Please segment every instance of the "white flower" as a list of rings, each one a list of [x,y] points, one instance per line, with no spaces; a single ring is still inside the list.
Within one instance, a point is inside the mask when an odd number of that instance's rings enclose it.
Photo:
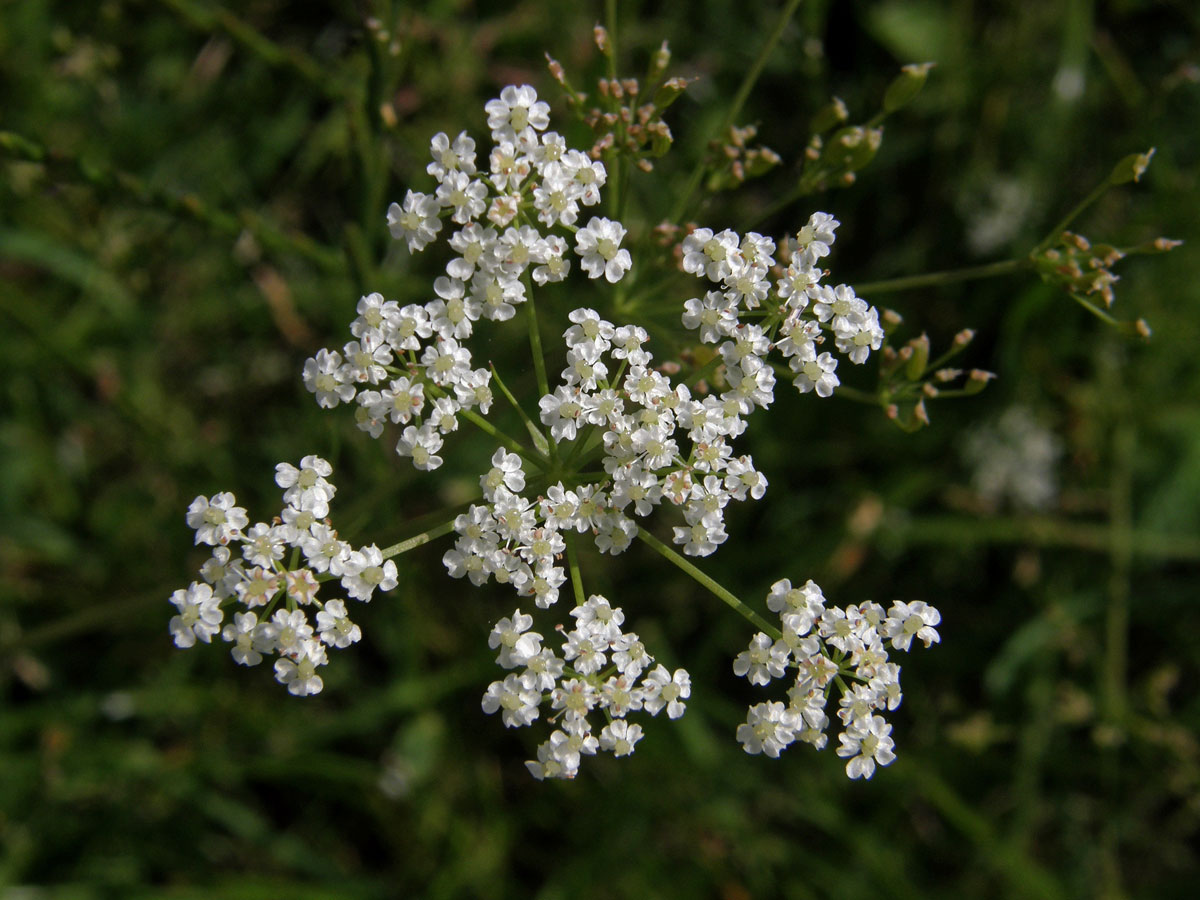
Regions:
[[[444,338],[427,347],[421,357],[421,364],[435,384],[445,387],[452,384],[470,370],[471,353],[454,338]]]
[[[503,682],[497,681],[490,685],[482,700],[482,710],[488,714],[493,714],[498,710],[502,710],[502,719],[506,727],[518,727],[531,724],[539,715],[538,706],[542,697],[539,692],[525,688],[516,674],[509,674]]]
[[[294,656],[304,652],[304,644],[311,639],[313,630],[302,610],[290,611],[279,608],[269,622],[264,623],[262,639],[271,643],[279,653]]]
[[[332,467],[327,461],[314,455],[308,455],[303,458],[299,468],[285,462],[276,465],[276,484],[285,489],[283,497],[284,502],[300,510],[312,511],[317,518],[323,518],[328,515],[328,505],[336,492],[336,487],[326,480],[332,472]]]
[[[802,256],[806,258],[810,265],[830,253],[830,247],[835,239],[835,231],[840,223],[829,214],[822,212],[815,212],[810,217],[809,221],[796,235],[797,248]]]
[[[781,677],[784,673],[790,657],[790,649],[781,641],[773,641],[767,634],[760,632],[751,639],[748,650],[738,654],[733,663],[733,670],[735,675],[747,677],[751,684],[762,686],[768,684],[771,679]]]
[[[481,181],[472,179],[462,172],[447,172],[436,192],[436,197],[442,207],[453,208],[452,221],[461,225],[465,225],[484,213],[487,207],[486,199],[488,194],[487,186]]]
[[[336,531],[324,523],[314,523],[311,527],[309,534],[300,536],[299,544],[308,564],[316,571],[322,573],[328,572],[336,576],[342,575],[351,551],[350,546],[347,542],[339,540]]]
[[[635,744],[642,738],[643,732],[640,726],[619,719],[610,723],[602,730],[599,741],[601,747],[612,752],[617,757],[629,755],[633,752]]]
[[[570,260],[565,258],[567,247],[566,241],[561,237],[554,234],[545,238],[545,250],[543,256],[543,264],[535,267],[532,272],[533,279],[539,286],[547,283],[563,281],[570,269]]]
[[[338,376],[340,380],[347,383],[365,383],[376,384],[388,377],[386,368],[392,361],[392,348],[384,342],[382,333],[368,330],[363,333],[360,340],[348,342],[342,350],[346,361]]]
[[[698,228],[684,239],[682,246],[684,272],[707,276],[711,281],[719,282],[731,275],[734,264],[740,265],[742,261],[739,245],[740,240],[737,234],[728,229],[716,234],[709,228]]]
[[[389,206],[387,213],[387,222],[393,237],[399,240],[405,240],[410,252],[416,252],[421,250],[436,237],[441,228],[441,222],[439,217],[440,205],[436,197],[409,190],[406,194],[403,206],[394,202]]]
[[[223,640],[235,644],[231,651],[231,655],[238,664],[248,666],[258,665],[262,659],[262,655],[255,646],[258,629],[257,617],[252,611],[244,613],[235,613],[233,622],[226,625],[221,634]]]
[[[923,641],[926,647],[940,641],[940,636],[934,627],[941,622],[940,611],[922,601],[918,601],[911,604],[896,601],[888,612],[888,617],[882,627],[883,634],[890,639],[893,647],[905,651],[909,649],[914,636]]]
[[[745,752],[752,755],[763,753],[773,758],[777,758],[780,752],[795,740],[795,731],[801,724],[794,713],[785,707],[783,703],[774,701],[758,704],[749,708],[746,722],[737,728],[736,739],[743,744]]]
[[[540,653],[542,636],[538,633],[529,631],[533,621],[532,616],[521,613],[518,608],[511,618],[505,617],[497,622],[489,637],[489,647],[500,651],[496,662],[504,668],[509,669],[525,665]]]
[[[335,599],[325,603],[323,610],[316,613],[317,627],[320,640],[329,645],[338,648],[344,648],[361,639],[361,629],[348,618],[344,601]]]
[[[576,233],[576,252],[581,258],[581,265],[590,278],[605,277],[608,282],[615,283],[632,267],[632,261],[629,251],[619,246],[627,231],[620,223],[601,217],[593,217],[585,227]]]
[[[314,358],[308,359],[304,366],[302,376],[306,388],[315,395],[319,406],[326,409],[333,408],[341,402],[349,402],[354,396],[357,390],[353,384],[346,383],[342,377],[343,362],[340,353],[321,348]]]
[[[515,453],[509,453],[502,448],[498,448],[491,458],[492,468],[480,478],[480,485],[486,499],[493,500],[497,488],[502,486],[515,493],[521,491],[525,485],[525,477],[520,456]]]
[[[234,494],[229,492],[221,492],[208,499],[198,495],[189,506],[186,516],[187,525],[195,530],[195,544],[223,545],[228,544],[230,540],[243,538],[242,530],[248,525],[248,517],[245,509],[237,506]]]
[[[366,602],[371,600],[375,588],[385,591],[393,590],[398,583],[398,575],[395,563],[389,559],[384,561],[381,550],[373,544],[352,553],[346,565],[346,571],[341,580],[341,584],[353,598]]]
[[[826,352],[813,359],[797,364],[798,356],[792,359],[792,368],[799,372],[793,382],[800,393],[806,393],[813,390],[821,397],[829,397],[840,383],[835,373],[837,362],[830,353]]]
[[[654,716],[665,707],[669,718],[674,719],[679,718],[685,711],[684,701],[689,698],[691,685],[689,673],[683,669],[677,669],[673,674],[662,665],[658,665],[643,681],[643,687],[646,692],[644,708]]]
[[[323,689],[323,681],[316,673],[316,667],[326,664],[327,659],[323,645],[316,640],[306,640],[301,643],[299,651],[294,658],[282,658],[276,661],[275,666],[276,680],[287,686],[289,693],[298,696],[306,696],[318,693]]]
[[[607,599],[598,595],[592,595],[583,605],[575,607],[569,614],[576,619],[577,628],[585,634],[600,638],[606,643],[616,640],[621,634],[620,626],[624,621],[624,612],[619,608],[613,608]]]
[[[414,467],[423,471],[429,471],[440,467],[443,462],[442,457],[435,455],[444,443],[440,434],[427,422],[419,428],[412,425],[406,427],[396,445],[397,455],[411,457]]]
[[[213,635],[219,631],[223,616],[219,599],[213,595],[212,589],[209,584],[193,582],[187,589],[175,591],[169,599],[179,611],[178,615],[172,617],[168,626],[177,647],[184,648],[192,647],[198,639],[206,643],[210,642]]]
[[[872,716],[869,722],[856,721],[838,736],[841,743],[837,750],[838,756],[849,759],[846,765],[847,775],[852,779],[862,778],[870,779],[874,772],[877,764],[881,766],[889,765],[896,758],[893,751],[894,743],[890,737],[891,727],[881,716]]]
[[[499,98],[488,101],[484,106],[488,116],[488,126],[491,130],[493,139],[497,141],[515,141],[517,136],[528,127],[541,131],[545,130],[549,123],[549,104],[538,100],[536,90],[528,85],[517,86],[509,85],[502,90]]]
[[[583,412],[583,407],[580,401],[580,391],[566,386],[561,386],[552,393],[544,396],[539,400],[541,422],[551,428],[551,435],[556,442],[571,441],[575,439],[577,431],[577,423]]]
[[[475,141],[464,131],[451,143],[447,135],[440,132],[432,137],[430,150],[433,161],[427,165],[427,172],[442,182],[448,173],[457,171],[470,175],[475,173]]]

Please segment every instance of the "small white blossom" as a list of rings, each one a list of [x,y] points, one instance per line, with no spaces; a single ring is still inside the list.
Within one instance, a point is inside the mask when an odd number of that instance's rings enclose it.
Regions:
[[[177,647],[184,648],[192,647],[198,639],[206,643],[210,642],[213,635],[218,633],[223,617],[219,599],[213,595],[210,584],[193,582],[187,589],[175,591],[169,599],[178,610],[179,614],[171,618],[168,626]]]

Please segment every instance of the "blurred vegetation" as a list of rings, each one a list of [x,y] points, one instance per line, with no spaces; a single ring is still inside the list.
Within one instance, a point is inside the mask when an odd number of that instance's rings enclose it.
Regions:
[[[1193,642],[1200,554],[1200,258],[1196,251],[1200,17],[1189,2],[805,2],[784,31],[739,116],[784,164],[693,212],[702,224],[787,234],[820,208],[843,222],[830,264],[835,282],[864,283],[1022,256],[1126,154],[1158,148],[1144,179],[1110,191],[1072,227],[1092,239],[1130,247],[1163,235],[1192,241],[1169,255],[1123,262],[1113,315],[1151,323],[1149,342],[1122,337],[1030,273],[865,297],[902,313],[908,337],[927,331],[936,349],[967,326],[979,333],[963,362],[1000,375],[980,397],[930,404],[932,426],[909,436],[869,405],[784,391],[745,439],[772,487],[762,504],[730,515],[731,539],[704,568],[752,601],[777,577],[815,578],[833,602],[926,598],[943,610],[942,645],[905,660],[906,702],[892,718],[899,759],[868,783],[849,783],[835,754],[794,747],[778,761],[744,755],[732,732],[758,694],[729,671],[749,627],[639,546],[614,565],[584,558],[587,581],[614,600],[663,661],[690,669],[696,688],[686,716],[672,727],[656,723],[631,759],[590,759],[574,783],[534,784],[522,766],[538,740],[482,717],[478,700],[495,669],[485,635],[511,598],[445,579],[438,544],[403,557],[401,587],[360,614],[366,639],[328,668],[324,694],[294,701],[264,671],[236,668],[222,648],[173,649],[166,599],[201,563],[182,515],[194,495],[232,489],[257,518],[278,509],[273,464],[317,452],[335,464],[339,529],[352,540],[385,543],[411,532],[405,522],[458,498],[493,446],[461,434],[439,489],[354,429],[351,416],[320,413],[297,376],[317,347],[340,344],[361,291],[423,302],[434,270],[391,246],[383,211],[410,185],[424,190],[427,141],[436,130],[484,135],[482,104],[507,83],[534,83],[567,126],[543,53],[551,53],[581,86],[606,71],[591,36],[604,7],[547,0],[216,4],[207,0],[0,2],[0,352],[8,361],[0,399],[0,898],[774,897],[1190,897],[1200,867],[1200,653]],[[619,0],[616,37],[621,71],[640,72],[665,38],[677,73],[699,79],[667,114],[676,145],[650,175],[633,175],[629,219],[653,224],[669,215],[783,5],[710,0],[662,7]],[[777,207],[793,186],[813,115],[836,94],[857,123],[870,119],[900,64],[937,61],[919,98],[887,121],[880,151],[851,185]],[[1037,514],[979,496],[963,440],[1016,405],[1060,441],[1055,501]]]

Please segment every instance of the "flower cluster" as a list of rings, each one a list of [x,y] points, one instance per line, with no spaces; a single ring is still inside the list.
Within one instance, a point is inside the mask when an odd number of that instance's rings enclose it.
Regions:
[[[324,409],[355,401],[358,427],[378,438],[388,422],[404,427],[395,450],[422,471],[438,468],[444,435],[457,429],[459,412],[476,408],[486,416],[492,403],[491,372],[474,366],[466,344],[479,320],[508,321],[534,287],[564,280],[570,270],[567,239],[557,234],[543,234],[532,222],[573,232],[579,265],[588,276],[616,283],[633,264],[629,251],[620,247],[626,233],[621,223],[593,216],[582,229],[574,225],[582,209],[599,203],[606,174],[604,166],[581,151],[568,148],[562,136],[548,130],[548,107],[530,86],[508,86],[486,106],[493,145],[488,157],[488,175],[476,170],[476,143],[465,131],[452,141],[443,132],[433,136],[427,172],[439,182],[434,195],[409,190],[402,204],[393,202],[387,214],[392,236],[405,242],[411,252],[421,251],[438,236],[445,218],[459,226],[447,240],[455,254],[433,285],[434,300],[403,306],[376,293],[362,297],[350,330],[354,338],[340,351],[324,349],[304,364],[304,383]]]
[[[773,401],[774,367],[768,360],[768,352],[775,349],[786,360],[798,392],[828,397],[839,384],[834,355],[819,349],[830,335],[837,351],[859,365],[883,345],[884,334],[877,309],[856,296],[850,285],[821,285],[820,260],[829,254],[838,222],[826,213],[816,212],[796,236],[785,268],[778,265],[774,257],[776,245],[772,239],[750,231],[743,237],[728,229],[715,234],[711,228],[697,228],[685,237],[680,248],[682,269],[721,286],[684,303],[683,326],[698,331],[701,341],[718,345],[730,388],[725,396],[751,397],[756,405],[766,407]]]
[[[416,253],[437,240],[447,220],[455,226],[447,242],[454,254],[432,286],[434,298],[406,305],[374,292],[362,297],[342,350],[323,349],[304,364],[303,381],[323,409],[353,403],[358,427],[377,439],[390,424],[399,431],[395,450],[421,471],[439,468],[444,438],[466,420],[501,441],[479,481],[483,501],[454,518],[455,544],[442,557],[451,577],[508,584],[540,610],[555,606],[568,576],[562,563],[576,535],[590,535],[600,552],[617,555],[639,536],[685,571],[691,565],[637,524],[665,502],[681,511],[672,539],[689,556],[707,556],[726,540],[725,511],[731,502],[762,498],[768,483],[749,455],[735,455],[734,445],[754,410],[772,404],[776,370],[790,372],[797,389],[827,397],[839,383],[826,342],[858,364],[884,340],[878,314],[847,287],[820,285],[837,221],[818,212],[780,254],[769,237],[696,228],[681,241],[681,267],[719,287],[685,304],[684,323],[717,349],[724,387],[714,395],[702,387],[670,380],[671,365],[655,365],[645,327],[614,323],[582,305],[568,313],[564,366],[553,390],[546,376],[533,291],[568,277],[573,260],[591,280],[618,283],[633,266],[622,223],[595,216],[579,227],[584,209],[598,204],[607,175],[603,165],[549,130],[549,108],[530,86],[508,86],[484,107],[493,144],[477,166],[476,142],[466,133],[433,136],[427,172],[438,182],[432,195],[411,190],[387,211],[391,234]],[[327,650],[360,640],[342,599],[317,600],[319,583],[337,578],[349,597],[362,601],[397,585],[397,566],[375,545],[353,550],[326,520],[334,493],[328,462],[313,456],[276,468],[286,507],[273,522],[252,525],[231,493],[196,499],[187,513],[198,543],[214,547],[197,583],[172,595],[171,632],[180,648],[221,635],[238,663],[251,666],[274,654],[276,677],[298,696],[319,692]],[[489,686],[482,705],[511,728],[530,724],[542,715],[556,726],[527,767],[537,779],[574,777],[584,754],[630,754],[643,732],[629,712],[682,716],[691,689],[688,672],[657,665],[635,634],[622,632],[623,613],[600,596],[586,596],[576,558],[570,558],[575,621],[554,626],[563,643],[552,650],[519,609],[496,624],[489,641],[507,675]],[[842,749],[854,778],[892,760],[888,725],[876,712],[899,704],[898,670],[883,647],[907,649],[913,637],[935,642],[938,613],[924,604],[827,608],[815,584],[796,590],[781,580],[767,601],[784,622],[775,639],[760,632],[734,668],[758,685],[796,669],[790,703],[757,704],[737,735],[748,752],[775,755],[796,738],[824,745],[827,700],[834,683],[842,690]],[[495,371],[475,366],[469,345],[479,321],[508,322],[524,304],[539,387],[537,419],[522,409]],[[493,405],[493,382],[523,417],[535,442],[528,448],[484,419]]]
[[[349,597],[368,603],[377,589],[387,591],[397,586],[396,563],[384,559],[378,547],[370,545],[355,550],[337,534],[326,518],[336,487],[327,480],[332,471],[330,464],[317,456],[305,456],[298,468],[285,462],[276,467],[276,483],[284,489],[284,509],[272,522],[251,524],[231,492],[196,498],[189,507],[186,523],[195,530],[195,543],[213,546],[212,555],[199,570],[202,580],[175,592],[169,600],[179,610],[168,625],[178,648],[193,647],[197,639],[208,644],[216,634],[232,645],[231,653],[237,664],[257,666],[265,656],[276,655],[275,676],[294,696],[317,694],[324,685],[316,670],[327,663],[327,650],[346,647],[360,639],[362,630],[349,619],[344,599],[317,599],[320,583],[337,577]],[[241,606],[223,627],[226,609]],[[240,557],[232,551],[240,545]]]
[[[731,500],[761,499],[768,484],[748,456],[734,457],[728,441],[745,430],[741,416],[747,407],[732,399],[694,399],[685,385],[672,385],[666,376],[651,367],[652,355],[643,347],[647,334],[640,326],[616,327],[588,308],[569,313],[573,324],[565,333],[567,364],[561,374],[563,385],[540,399],[541,420],[558,446],[577,442],[582,462],[599,455],[604,475],[571,485],[558,480],[534,500],[520,495],[526,481],[520,457],[499,447],[492,459],[493,468],[480,479],[487,504],[477,504],[455,521],[459,539],[443,560],[451,574],[483,585],[491,576],[513,585],[522,596],[534,596],[539,607],[555,603],[564,575],[553,562],[564,546],[561,531],[591,532],[600,551],[617,555],[629,546],[638,529],[630,515],[647,516],[665,500],[682,508],[685,524],[674,528],[674,540],[690,555],[709,555],[725,540],[724,510]]]
[[[734,674],[745,677],[754,685],[764,686],[793,668],[796,676],[788,693],[789,702],[771,701],[750,706],[746,722],[737,728],[737,737],[747,753],[775,757],[796,739],[821,749],[826,745],[829,720],[826,709],[834,685],[841,692],[837,715],[842,724],[837,754],[847,759],[846,772],[850,778],[871,778],[877,765],[886,766],[895,759],[890,725],[879,712],[896,709],[901,702],[900,667],[889,661],[888,649],[908,651],[915,637],[927,646],[941,639],[935,627],[940,621],[939,611],[923,602],[895,602],[889,610],[870,602],[841,608],[828,606],[820,588],[811,579],[802,587],[793,587],[788,578],[773,583],[766,605],[780,616],[782,632],[777,640],[760,631],[733,663]]]
[[[641,726],[626,719],[629,713],[643,710],[654,716],[665,709],[671,720],[683,715],[690,692],[690,676],[681,668],[673,673],[660,664],[651,669],[655,661],[635,633],[622,631],[623,610],[611,606],[605,597],[594,595],[569,613],[575,622],[569,631],[561,624],[556,627],[563,638],[560,656],[542,645],[543,635],[532,631],[533,617],[518,610],[496,623],[488,644],[499,651],[496,662],[511,673],[491,684],[481,700],[484,713],[500,712],[506,727],[528,726],[539,717],[541,704],[548,704],[551,711],[548,720],[557,726],[526,766],[536,779],[575,777],[583,755],[594,755],[600,748],[619,756],[630,755],[643,735]],[[607,721],[597,736],[588,715],[598,711]]]

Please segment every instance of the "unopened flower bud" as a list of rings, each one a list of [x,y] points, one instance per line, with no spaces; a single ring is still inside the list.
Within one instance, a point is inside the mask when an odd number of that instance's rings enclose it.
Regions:
[[[547,53],[546,57],[548,68],[553,78],[561,85],[565,87],[566,85],[565,73],[562,65]]]
[[[651,63],[648,75],[647,80],[651,82],[655,81],[659,78],[669,65],[671,58],[671,52],[668,43],[665,39],[658,50],[651,55]]]
[[[902,67],[901,72],[891,83],[885,93],[883,100],[883,109],[885,113],[889,114],[898,110],[905,106],[914,99],[924,86],[928,73],[935,64],[931,62],[917,64],[912,64]]]
[[[606,56],[610,56],[612,51],[611,44],[609,40],[607,31],[601,24],[595,24],[593,31],[593,38],[599,50]]]
[[[929,360],[930,348],[930,342],[926,334],[922,334],[917,338],[912,340],[906,348],[911,348],[911,354],[906,366],[906,375],[910,380],[915,381],[923,375]]]
[[[978,369],[973,369],[970,373],[967,381],[963,388],[966,395],[972,395],[980,393],[987,385],[990,381],[996,377],[994,373]]]
[[[814,135],[819,135],[847,121],[849,117],[848,109],[843,101],[837,97],[833,97],[828,105],[822,108],[813,118],[810,128]]]
[[[1119,185],[1132,181],[1137,182],[1146,170],[1152,157],[1155,152],[1155,148],[1151,148],[1143,154],[1131,154],[1123,159],[1115,166],[1110,175],[1108,181],[1109,185]]]
[[[931,423],[927,413],[924,402],[922,398],[916,405],[913,411],[913,418],[927,427]]]
[[[653,101],[655,108],[660,112],[671,105],[695,79],[689,79],[681,77],[672,77],[663,83],[656,91]]]

